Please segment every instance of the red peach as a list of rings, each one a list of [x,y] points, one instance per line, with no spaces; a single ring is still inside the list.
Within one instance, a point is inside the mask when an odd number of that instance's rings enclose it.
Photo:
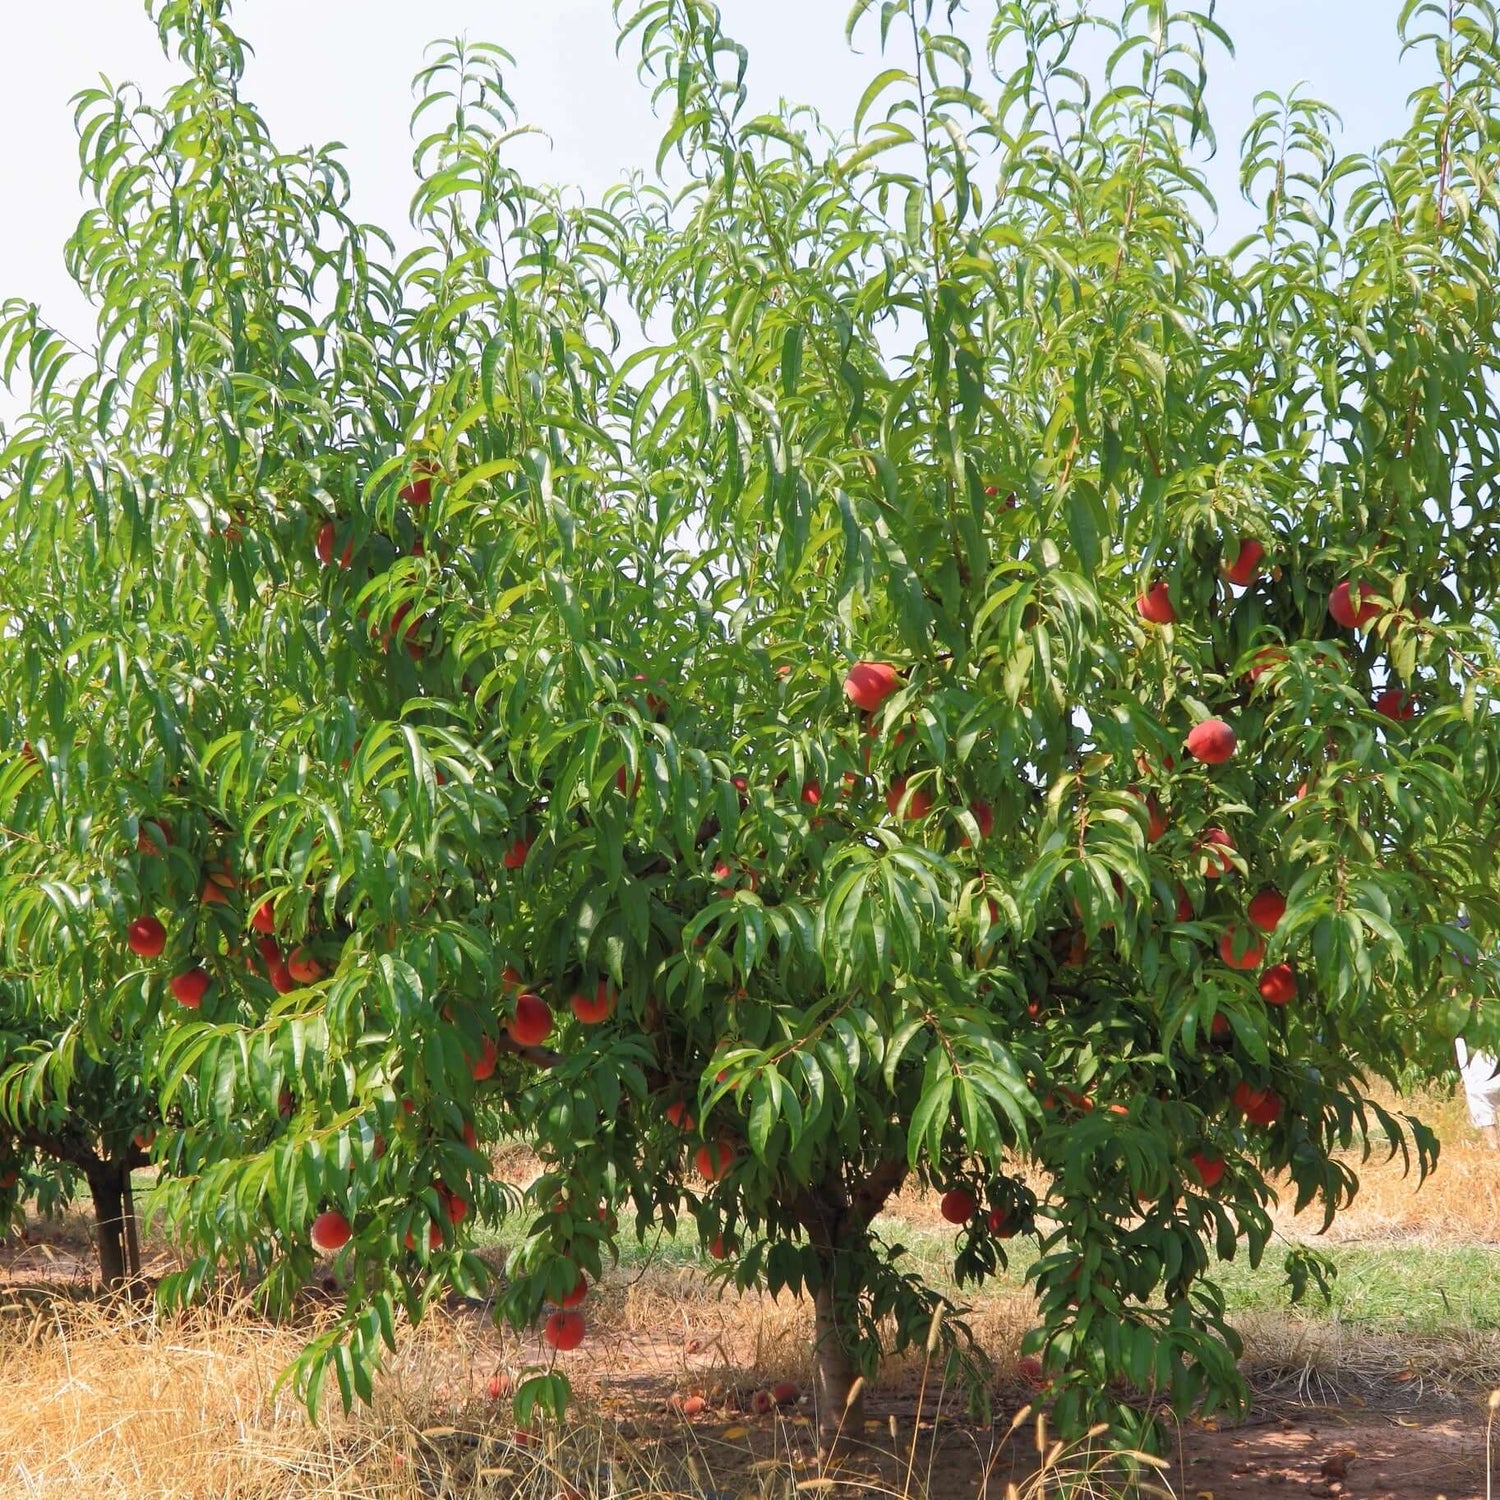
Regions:
[[[352,1234],[351,1227],[346,1217],[339,1211],[327,1211],[320,1214],[314,1219],[311,1230],[311,1242],[314,1249],[324,1254],[333,1253],[348,1243]]]
[[[541,998],[533,994],[522,994],[517,998],[515,1014],[507,1027],[509,1034],[516,1043],[523,1046],[539,1046],[551,1033],[553,1021],[551,1010]]]
[[[583,1340],[586,1330],[586,1324],[582,1314],[572,1311],[560,1311],[549,1316],[544,1326],[543,1339],[553,1349],[564,1352],[577,1348]]]
[[[211,983],[211,978],[207,972],[200,967],[176,976],[169,981],[169,987],[175,999],[186,1008],[194,1010],[198,1009]]]
[[[1193,1152],[1189,1158],[1205,1189],[1212,1190],[1222,1179],[1225,1169],[1225,1163],[1220,1159],[1201,1152]]]
[[[1260,979],[1259,990],[1267,1004],[1281,1006],[1289,1003],[1297,996],[1297,986],[1294,972],[1289,964],[1279,963],[1265,970]]]
[[[1208,765],[1219,765],[1229,760],[1235,752],[1237,740],[1234,730],[1223,720],[1218,718],[1208,718],[1195,725],[1187,737],[1186,748],[1195,758]]]
[[[1240,542],[1237,554],[1232,562],[1226,563],[1223,570],[1226,580],[1233,585],[1247,588],[1259,574],[1261,561],[1264,555],[1264,549],[1261,543],[1247,537]]]
[[[1166,582],[1158,581],[1144,594],[1137,599],[1137,610],[1141,617],[1149,623],[1164,625],[1172,624],[1178,619]]]
[[[1223,961],[1232,968],[1243,970],[1257,968],[1264,958],[1265,948],[1264,942],[1245,928],[1225,932],[1220,938],[1219,950]]]
[[[856,707],[872,714],[898,689],[900,680],[895,667],[887,663],[870,661],[859,661],[850,668],[844,683],[844,693]]]
[[[1382,611],[1373,598],[1373,592],[1366,585],[1343,580],[1331,590],[1328,602],[1328,610],[1336,622],[1347,629],[1362,629],[1377,619]]]
[[[964,1188],[954,1188],[944,1193],[940,1201],[940,1212],[943,1218],[951,1223],[960,1224],[968,1222],[975,1214],[977,1207],[977,1202],[972,1192]]]
[[[127,926],[127,944],[138,957],[153,958],[163,953],[166,941],[166,932],[160,921],[151,915],[143,915],[132,920]]]
[[[572,996],[571,1007],[576,1019],[581,1023],[590,1025],[602,1023],[613,1014],[616,999],[614,988],[606,979],[600,978],[592,997],[577,992]]]
[[[1247,911],[1250,922],[1267,932],[1273,932],[1279,924],[1286,911],[1286,899],[1278,890],[1268,888],[1260,892],[1250,901]]]

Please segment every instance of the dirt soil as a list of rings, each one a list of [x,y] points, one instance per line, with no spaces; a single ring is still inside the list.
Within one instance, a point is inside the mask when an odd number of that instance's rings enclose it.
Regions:
[[[1402,1410],[1261,1408],[1248,1421],[1220,1429],[1195,1423],[1183,1428],[1161,1485],[1182,1500],[1260,1500],[1277,1493],[1342,1500],[1479,1500],[1486,1495],[1485,1410],[1479,1399],[1459,1406],[1418,1406]],[[1023,1483],[1037,1468],[1035,1429],[1030,1421],[1009,1432],[1010,1410],[994,1428],[982,1428],[958,1418],[923,1419],[913,1434],[914,1401],[875,1392],[868,1399],[865,1438],[841,1475],[855,1490],[900,1493],[915,1448],[914,1478],[933,1500],[1003,1495],[1008,1481]],[[761,1417],[711,1411],[689,1420],[671,1412],[621,1424],[626,1437],[700,1453],[719,1493],[715,1500],[741,1494],[767,1460],[790,1461],[808,1476],[817,1473],[811,1419],[801,1411]]]

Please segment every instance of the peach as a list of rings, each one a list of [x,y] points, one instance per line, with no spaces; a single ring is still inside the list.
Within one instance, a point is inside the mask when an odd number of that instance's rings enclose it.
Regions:
[[[1281,1006],[1289,1003],[1297,996],[1297,986],[1294,972],[1288,963],[1279,963],[1265,970],[1259,981],[1260,993],[1267,1004]]]
[[[1148,622],[1159,625],[1173,624],[1178,619],[1166,582],[1158,581],[1144,594],[1138,598],[1136,607],[1141,617]]]
[[[1373,601],[1373,591],[1363,584],[1344,580],[1334,587],[1328,599],[1328,611],[1339,625],[1349,629],[1363,629],[1377,619],[1381,612],[1379,605]]]
[[[194,1010],[198,1009],[211,983],[211,978],[207,972],[200,967],[176,976],[169,981],[169,987],[175,999],[186,1008]]]
[[[509,1035],[519,1046],[539,1046],[551,1033],[553,1021],[551,1010],[540,997],[529,993],[518,996],[514,1015],[507,1028]]]
[[[127,926],[127,943],[133,953],[142,958],[155,958],[163,952],[166,941],[166,931],[158,919],[150,915],[143,915],[132,920]]]
[[[849,669],[844,682],[844,693],[856,707],[868,713],[874,713],[896,691],[901,682],[895,667],[887,663],[871,661],[859,661]]]
[[[952,1224],[964,1224],[972,1218],[977,1208],[977,1202],[972,1192],[964,1188],[954,1188],[944,1193],[940,1201],[940,1212],[943,1218]]]
[[[311,1230],[311,1242],[314,1249],[324,1254],[334,1253],[348,1243],[352,1234],[351,1227],[346,1217],[339,1211],[327,1211],[320,1214],[314,1219]]]
[[[1240,587],[1246,587],[1253,583],[1259,574],[1264,551],[1262,544],[1253,539],[1247,538],[1240,541],[1237,553],[1232,561],[1226,563],[1223,569],[1224,576],[1230,584]]]
[[[1249,903],[1247,913],[1250,921],[1256,926],[1267,932],[1274,932],[1285,913],[1287,904],[1286,899],[1279,891],[1269,888],[1259,892]]]
[[[1188,752],[1206,765],[1218,765],[1228,761],[1234,755],[1237,743],[1235,732],[1228,723],[1219,718],[1212,717],[1199,722],[1188,734],[1186,744]]]

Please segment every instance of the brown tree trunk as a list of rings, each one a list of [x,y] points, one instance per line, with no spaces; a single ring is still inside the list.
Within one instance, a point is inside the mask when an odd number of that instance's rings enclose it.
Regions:
[[[864,1392],[850,1350],[852,1330],[846,1329],[833,1284],[834,1267],[825,1261],[824,1280],[815,1293],[815,1365],[814,1390],[820,1452],[827,1458],[839,1457],[851,1440],[862,1438],[864,1422]]]
[[[907,1166],[898,1157],[877,1164],[864,1179],[848,1186],[837,1171],[820,1185],[803,1191],[796,1203],[797,1214],[820,1261],[820,1277],[815,1292],[814,1384],[820,1451],[825,1460],[837,1460],[852,1442],[862,1441],[864,1426],[864,1381],[860,1379],[855,1353],[858,1346],[858,1306],[861,1274],[869,1262],[871,1221],[905,1179]]]
[[[94,1160],[84,1166],[93,1204],[101,1278],[104,1288],[109,1291],[127,1289],[139,1272],[139,1266],[129,1168],[123,1162]]]

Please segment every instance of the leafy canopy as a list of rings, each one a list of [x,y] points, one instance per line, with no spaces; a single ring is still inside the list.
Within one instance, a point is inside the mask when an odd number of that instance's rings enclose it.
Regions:
[[[618,0],[617,23],[665,122],[657,166],[595,204],[537,185],[506,164],[517,126],[503,50],[460,42],[436,48],[418,79],[414,252],[354,219],[333,151],[281,152],[240,89],[245,50],[222,0],[156,0],[148,7],[183,76],[160,106],[126,88],[85,91],[77,110],[88,208],[67,253],[99,316],[94,346],[78,351],[20,302],[0,319],[0,370],[29,389],[30,411],[0,447],[1,1012],[10,1058],[0,1105],[13,1133],[133,1039],[187,1264],[165,1291],[194,1296],[227,1261],[283,1304],[311,1272],[314,1215],[346,1214],[349,1316],[300,1367],[314,1406],[326,1372],[362,1397],[398,1313],[487,1280],[472,1225],[520,1212],[530,1227],[496,1306],[518,1325],[602,1270],[619,1234],[691,1223],[737,1283],[814,1292],[827,1380],[926,1332],[944,1299],[870,1225],[906,1178],[971,1194],[954,1246],[961,1283],[996,1271],[1016,1228],[1038,1235],[1036,1334],[1062,1423],[1140,1422],[1118,1393],[1226,1403],[1240,1390],[1211,1260],[1267,1248],[1270,1173],[1333,1215],[1358,1185],[1342,1148],[1436,1151],[1429,1133],[1371,1100],[1370,1083],[1438,1075],[1492,970],[1495,634],[1496,12],[1485,0],[1405,4],[1401,35],[1433,60],[1406,133],[1369,159],[1339,155],[1325,105],[1266,96],[1240,151],[1261,228],[1227,251],[1209,244],[1207,65],[1229,41],[1210,13],[1126,0],[1102,15],[1051,0],[860,0],[848,24],[882,59],[846,131],[800,109],[750,113],[744,54],[707,0]],[[546,1169],[526,1195],[492,1181],[472,1127],[531,1140]],[[853,662],[890,664],[893,690],[866,713],[844,691]],[[1205,720],[1230,725],[1238,748],[1212,765],[1186,749]],[[125,942],[141,914],[164,923],[165,952],[142,959]],[[175,1001],[167,980],[200,966],[212,981],[197,1010]],[[521,1388],[522,1413],[566,1395],[550,1373]],[[1285,913],[1257,928],[1248,903],[1270,889]],[[1297,1290],[1323,1267],[1299,1250],[1287,1267]]]

